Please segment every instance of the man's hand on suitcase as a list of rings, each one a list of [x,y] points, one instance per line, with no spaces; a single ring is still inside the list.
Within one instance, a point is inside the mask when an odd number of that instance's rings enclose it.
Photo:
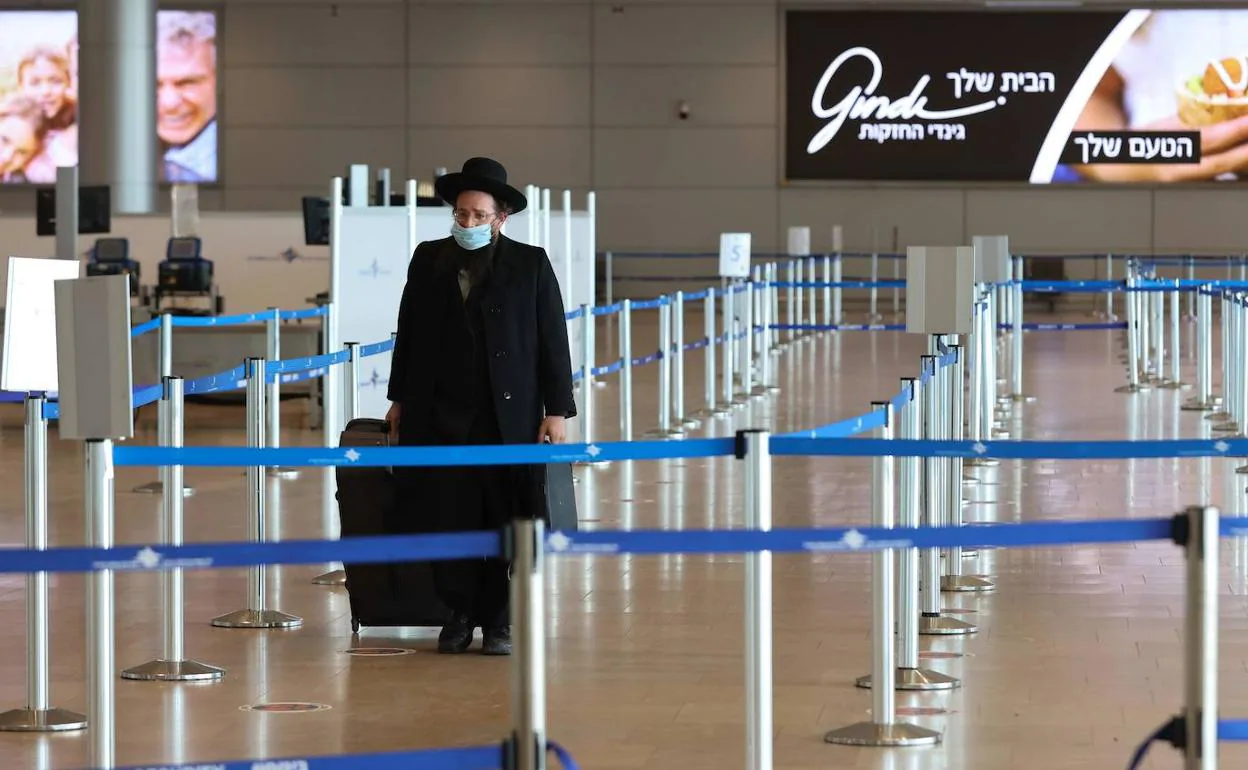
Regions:
[[[400,411],[400,403],[393,403],[387,413],[385,419],[389,428],[389,439],[391,444],[394,445],[398,443]]]
[[[552,444],[560,444],[564,443],[566,438],[565,425],[565,418],[561,416],[547,416],[543,421],[539,430],[538,443],[543,443],[548,442]]]

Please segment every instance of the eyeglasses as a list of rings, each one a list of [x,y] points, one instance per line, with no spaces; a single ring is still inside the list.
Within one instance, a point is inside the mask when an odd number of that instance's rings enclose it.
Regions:
[[[452,212],[453,219],[462,226],[467,226],[486,223],[491,221],[498,216],[498,211],[488,212],[480,210],[473,210],[456,208]]]

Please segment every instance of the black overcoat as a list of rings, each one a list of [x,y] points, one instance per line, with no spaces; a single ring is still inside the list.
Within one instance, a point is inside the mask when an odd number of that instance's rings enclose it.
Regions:
[[[544,416],[576,417],[570,354],[563,301],[558,281],[546,251],[500,235],[495,245],[490,278],[479,301],[489,372],[489,391],[503,444],[535,444]],[[456,271],[439,267],[439,260],[454,242],[449,238],[419,243],[412,257],[399,311],[387,398],[400,405],[401,443],[416,445],[466,444],[470,426],[450,427],[435,398],[435,377],[440,373],[442,344],[447,333],[448,303],[460,303]],[[512,474],[524,486],[516,489],[523,516],[545,516],[544,467],[528,465]],[[426,484],[435,484],[442,475],[434,469],[416,475]],[[455,511],[440,511],[436,515],[446,530]],[[445,496],[431,489],[429,500],[448,500]]]

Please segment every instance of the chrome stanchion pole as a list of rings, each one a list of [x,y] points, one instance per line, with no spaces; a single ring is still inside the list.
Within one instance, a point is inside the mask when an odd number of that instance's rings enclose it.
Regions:
[[[97,569],[88,574],[86,579],[87,673],[89,740],[89,766],[98,770],[110,770],[115,767],[115,638],[114,575],[111,569]],[[86,509],[87,543],[93,548],[112,548],[114,535],[114,496],[113,441],[106,439],[92,439],[85,442]]]
[[[940,590],[942,580],[941,553],[938,547],[924,548],[921,554],[921,612],[918,629],[921,635],[963,635],[979,631],[976,625],[942,614]],[[939,367],[939,337],[933,335],[929,340],[929,354],[922,357],[923,366],[930,379],[924,386],[923,437],[935,441],[943,438],[942,427],[945,423],[945,405],[942,401],[943,378],[949,376],[949,367]],[[926,526],[935,527],[945,526],[944,508],[947,499],[943,492],[941,458],[923,458],[923,502]]]
[[[877,285],[879,280],[878,259],[878,253],[874,252],[870,256],[870,278],[871,286],[869,290],[869,310],[867,324],[877,323],[882,318],[878,312],[878,289]]]
[[[513,558],[510,585],[510,613],[518,620],[511,674],[511,692],[516,770],[544,770],[546,766],[546,675],[545,652],[546,637],[545,608],[545,535],[543,522],[539,519],[515,519],[512,523]]]
[[[740,324],[742,334],[738,348],[738,357],[735,363],[739,372],[740,388],[734,402],[739,405],[745,404],[755,395],[754,390],[753,352],[754,346],[753,328],[754,324],[753,313],[754,285],[752,281],[746,280],[741,285],[743,290],[741,299]]]
[[[1186,653],[1185,677],[1186,691],[1185,717],[1186,745],[1184,751],[1184,770],[1218,770],[1218,668],[1219,544],[1220,512],[1217,507],[1188,507],[1188,538],[1185,546],[1187,559]]]
[[[212,619],[211,625],[222,628],[292,628],[302,625],[301,618],[277,610],[267,609],[267,565],[252,565],[249,569],[249,608]],[[256,448],[265,447],[265,425],[266,363],[264,358],[249,358],[246,362],[247,383],[246,398],[247,426],[247,446]],[[267,541],[266,502],[266,475],[262,466],[247,467],[249,529],[252,543],[263,543]]]
[[[1022,282],[1023,270],[1020,258],[1016,271],[1018,278],[1013,284],[1013,299],[1012,328],[1011,380],[1012,390],[1010,397],[1014,403],[1030,403],[1035,401],[1034,397],[1025,394],[1023,388],[1023,346],[1024,332],[1023,328],[1024,298]]]
[[[735,283],[730,282],[725,285],[724,296],[723,323],[724,333],[724,345],[722,357],[722,390],[721,395],[725,412],[739,406],[735,402],[735,353],[737,346],[736,334],[735,291]]]
[[[954,364],[950,367],[951,373],[945,380],[948,393],[946,401],[949,405],[945,436],[954,441],[964,440],[963,418],[965,394],[964,356],[967,349],[954,343],[950,348],[954,355]],[[941,581],[941,590],[952,592],[982,592],[995,590],[993,582],[982,577],[963,574],[961,561],[964,556],[972,554],[969,549],[965,551],[959,545],[947,549],[945,562],[946,572]],[[963,461],[960,457],[945,458],[947,507],[946,523],[954,527],[963,527],[963,493],[962,489]],[[950,335],[948,339],[957,340],[957,335]]]
[[[695,427],[700,423],[687,411],[685,399],[685,370],[686,346],[684,325],[686,312],[684,292],[677,290],[673,296],[673,339],[672,344],[673,366],[673,411],[677,424],[683,428]]]
[[[267,409],[266,446],[272,448],[280,448],[281,400],[280,377],[275,377],[268,383],[266,398]],[[280,308],[268,308],[272,314],[266,321],[266,361],[280,361],[280,329],[281,325]],[[295,478],[300,475],[299,468],[275,466],[266,469],[267,476],[277,478]]]
[[[707,417],[722,414],[725,410],[717,408],[716,387],[717,344],[716,303],[716,287],[708,287],[704,305],[704,332],[707,342],[704,352],[704,400],[705,404],[704,413]]]
[[[1169,357],[1170,377],[1163,387],[1182,390],[1189,389],[1190,385],[1182,381],[1181,368],[1181,297],[1179,280],[1175,279],[1174,288],[1169,292],[1170,302],[1170,310],[1169,327],[1171,348]]]
[[[833,317],[832,324],[839,325],[843,323],[844,316],[843,311],[843,290],[840,284],[843,282],[843,254],[837,253],[833,261],[833,273],[832,282],[836,284],[833,288],[833,309],[832,313]]]
[[[1106,301],[1105,318],[1108,323],[1117,320],[1114,310],[1114,292],[1110,291],[1106,293]],[[1105,260],[1106,262],[1106,281],[1113,281],[1113,258],[1111,254],[1106,254]]]
[[[797,303],[796,298],[797,290],[796,283],[799,279],[798,274],[799,269],[795,260],[790,260],[786,266],[787,279],[788,285],[787,290],[786,315],[788,328],[787,341],[791,344],[798,335],[797,326]]]
[[[763,328],[762,341],[759,348],[757,358],[760,369],[761,391],[765,393],[772,393],[779,392],[780,388],[776,382],[772,359],[774,347],[769,341],[775,339],[775,317],[773,313],[773,306],[770,298],[773,291],[768,281],[767,287],[759,304],[761,312],[760,324]]]
[[[860,722],[828,732],[824,737],[825,742],[833,744],[877,747],[931,745],[939,742],[942,736],[938,732],[915,725],[896,722],[896,650],[895,627],[898,619],[894,588],[894,573],[895,551],[890,548],[877,548],[872,553],[872,671],[870,677],[873,704],[870,721]],[[872,523],[875,528],[890,529],[895,527],[894,471],[897,457],[880,456],[872,459]],[[883,411],[885,423],[880,432],[880,438],[893,439],[892,411],[890,403],[873,403],[873,411]]]
[[[823,280],[825,284],[822,288],[822,293],[823,325],[826,327],[831,327],[833,323],[833,299],[832,288],[830,285],[833,281],[832,268],[833,256],[825,254],[822,259],[823,267]],[[839,261],[839,255],[835,258]]]
[[[1220,358],[1220,382],[1222,395],[1219,401],[1219,408],[1215,409],[1213,414],[1209,415],[1204,419],[1214,422],[1219,422],[1229,419],[1229,403],[1232,399],[1228,379],[1228,374],[1231,360],[1234,356],[1228,354],[1230,350],[1230,337],[1228,329],[1229,315],[1227,304],[1227,296],[1225,290],[1218,290],[1217,299],[1219,307],[1219,321],[1221,329],[1220,338],[1223,354]],[[1210,346],[1210,367],[1212,371],[1212,336]],[[1209,302],[1212,316],[1213,299],[1211,295]]]
[[[772,556],[770,551],[749,551],[745,555],[745,644],[746,770],[771,770],[773,763],[773,723]],[[770,433],[763,430],[745,430],[738,434],[739,459],[745,460],[744,487],[746,529],[768,532],[772,527],[772,463],[770,453]]]
[[[0,731],[39,732],[80,730],[88,726],[86,716],[68,710],[50,707],[49,662],[50,658],[48,574],[43,572],[26,574],[26,644],[27,706],[0,713]],[[46,550],[48,546],[48,493],[47,442],[48,422],[44,412],[47,401],[43,394],[29,394],[25,402],[25,458],[24,467],[26,546],[29,550]]]
[[[1186,402],[1180,407],[1187,411],[1209,411],[1217,407],[1218,400],[1212,393],[1212,300],[1208,289],[1200,287],[1193,291],[1198,307],[1196,314],[1197,328],[1197,397]]]
[[[632,357],[631,300],[624,298],[620,314],[619,343],[621,359],[620,390],[620,409],[621,441],[633,441],[632,376],[633,365]]]
[[[817,300],[818,290],[816,284],[818,280],[817,273],[817,263],[814,257],[808,257],[808,284],[809,282],[807,307],[808,313],[808,323],[812,328],[809,334],[814,335],[818,332],[812,327],[817,327],[819,323],[817,314],[818,308],[818,304]]]
[[[173,342],[173,316],[167,311],[160,315],[158,350],[158,366],[161,378],[172,376]],[[160,494],[163,489],[161,481],[157,480],[134,488],[132,492],[139,493]],[[169,427],[161,423],[163,413],[158,405],[158,440],[162,446]],[[193,487],[184,486],[184,495],[191,496],[194,492]]]
[[[594,344],[594,317],[592,304],[581,304],[582,315],[581,358],[581,398],[580,413],[582,442],[588,444],[593,442],[593,426],[594,404],[593,394],[594,386],[593,380]]]
[[[128,680],[161,681],[209,681],[224,677],[224,669],[185,658],[184,649],[184,576],[181,568],[172,568],[162,572],[163,628],[163,654],[159,658],[123,671],[121,677]],[[183,545],[184,499],[179,492],[183,482],[184,467],[179,465],[166,465],[161,467],[162,483],[166,492],[163,499],[162,518],[162,544],[177,547]],[[166,447],[182,448],[184,439],[183,433],[184,383],[181,377],[165,377],[163,384],[163,392],[159,407],[169,413],[171,430]]]
[[[359,400],[360,342],[347,342],[344,346],[348,353],[344,374],[347,381],[345,389],[345,418],[347,423],[360,417]]]
[[[1142,378],[1140,349],[1142,341],[1140,312],[1138,299],[1140,294],[1131,290],[1137,285],[1135,277],[1128,273],[1126,286],[1127,292],[1124,299],[1126,314],[1128,350],[1128,383],[1115,389],[1115,393],[1136,393],[1149,390],[1151,386]]]
[[[799,286],[795,287],[795,292],[794,297],[796,306],[794,311],[795,323],[803,326],[805,318],[804,307],[805,290],[800,284],[805,283],[805,265],[800,257],[794,260],[796,281]],[[795,336],[799,338],[808,336],[808,330],[801,329],[794,330]]]
[[[918,624],[919,618],[919,553],[917,548],[899,549],[897,561],[897,662],[895,680],[895,689],[924,691],[953,689],[961,684],[959,679],[919,666]],[[918,457],[897,457],[899,468],[899,503],[898,524],[903,530],[921,526],[922,464]],[[908,393],[908,398],[899,415],[899,439],[922,439],[922,401],[920,381],[912,378],[902,378],[902,393]],[[864,676],[856,682],[858,687],[871,688],[872,676]]]
[[[778,265],[774,262],[765,264],[766,274],[768,278],[768,301],[770,308],[770,317],[772,324],[769,339],[769,351],[780,351],[784,348],[779,330],[775,326],[779,323],[780,313],[780,291],[777,285],[779,281],[779,274]]]
[[[683,431],[673,427],[671,394],[672,388],[672,360],[671,303],[669,298],[665,296],[660,298],[661,302],[658,308],[659,319],[658,400],[658,419],[656,428],[646,433],[647,438],[664,438],[682,435]]]

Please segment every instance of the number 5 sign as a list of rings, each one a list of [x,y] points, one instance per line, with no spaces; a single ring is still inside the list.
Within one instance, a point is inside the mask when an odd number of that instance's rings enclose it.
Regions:
[[[751,257],[751,233],[722,233],[720,241],[719,270],[720,277],[729,278],[746,278],[750,277]]]

